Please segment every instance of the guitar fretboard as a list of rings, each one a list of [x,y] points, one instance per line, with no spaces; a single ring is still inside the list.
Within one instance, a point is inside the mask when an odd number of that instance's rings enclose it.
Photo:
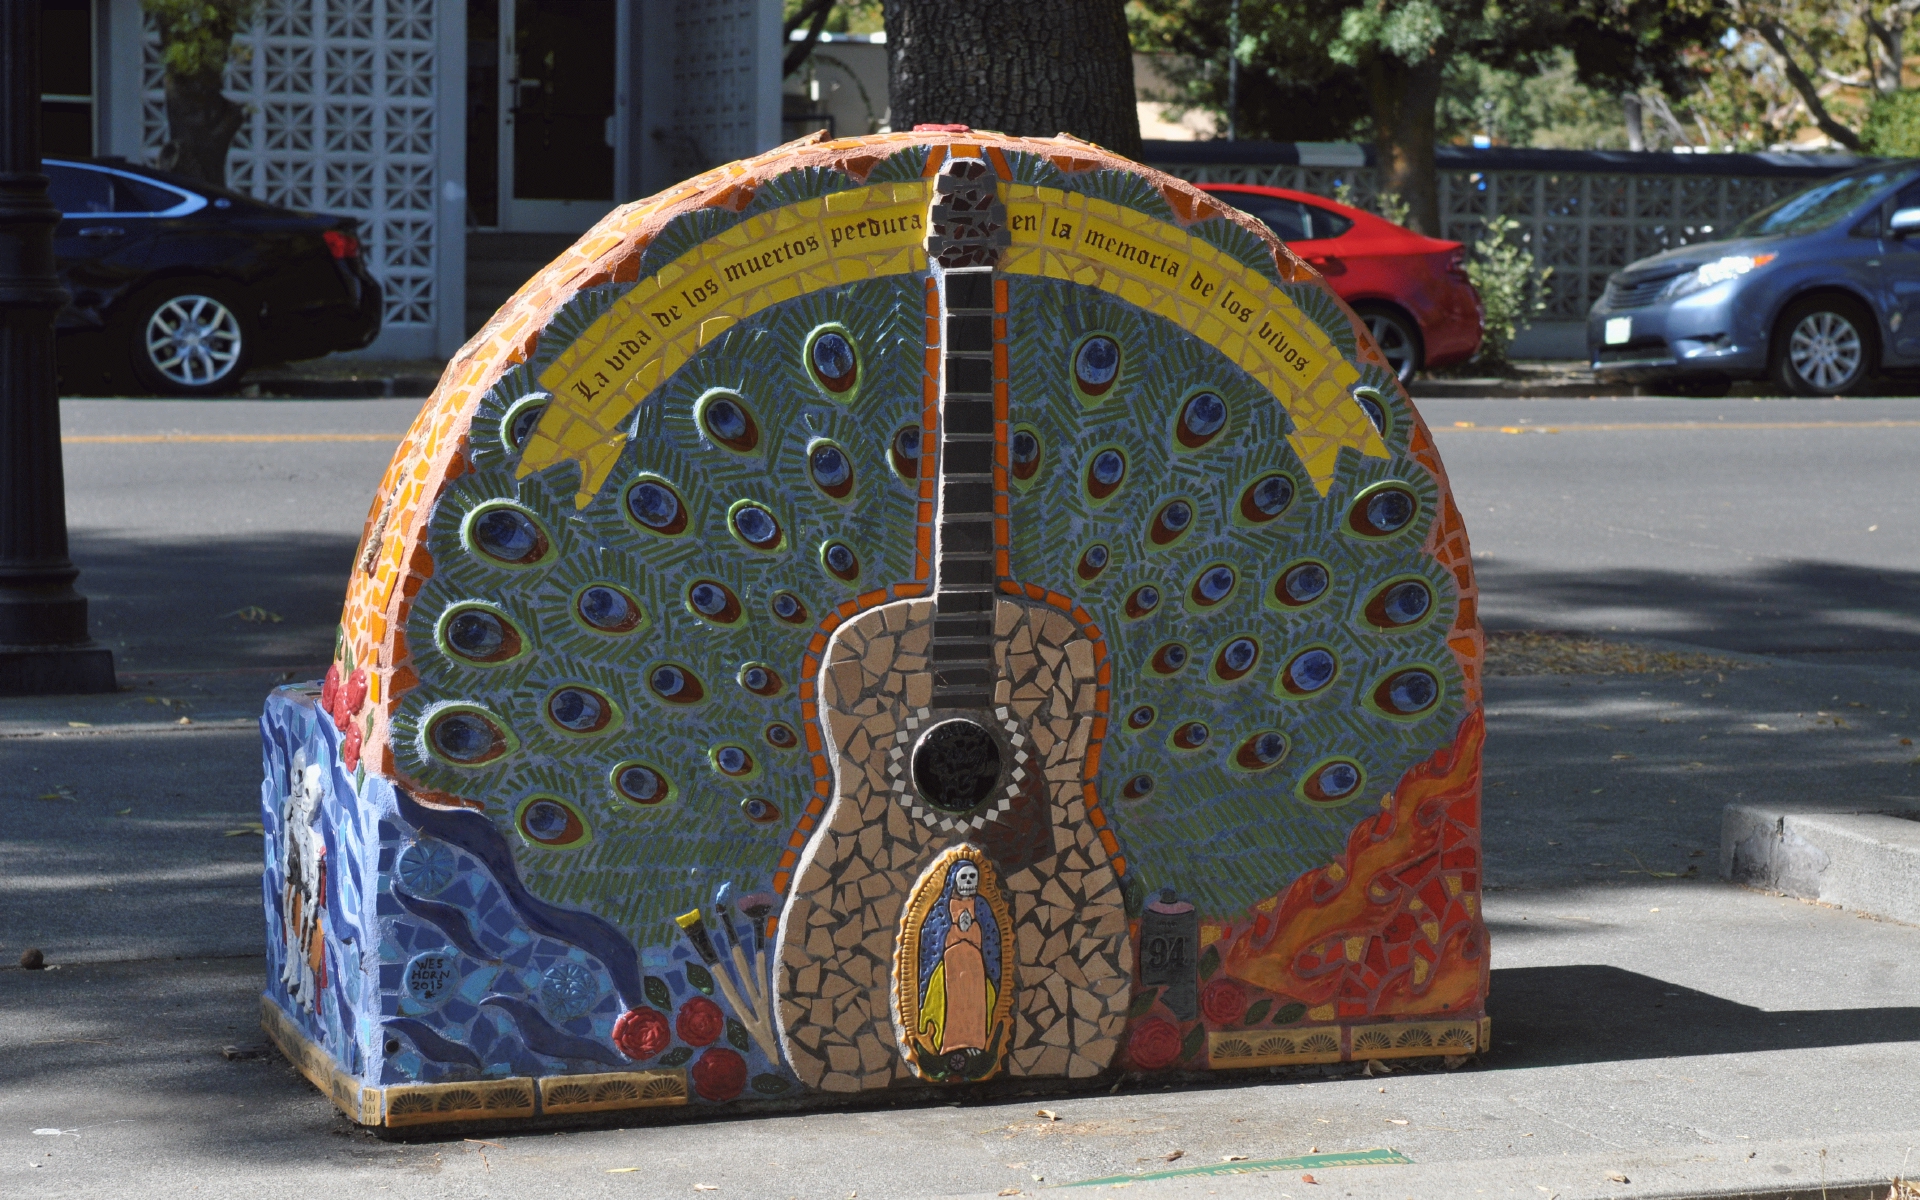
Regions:
[[[940,278],[942,375],[936,529],[936,614],[933,647],[933,708],[982,710],[992,705],[994,597],[997,583],[995,525],[997,429],[996,392],[995,341],[996,297],[994,265],[1008,237],[994,174],[981,159],[953,159],[942,169],[930,218],[929,256]]]

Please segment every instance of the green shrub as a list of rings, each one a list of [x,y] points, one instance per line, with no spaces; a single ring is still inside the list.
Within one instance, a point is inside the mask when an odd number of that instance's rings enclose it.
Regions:
[[[1876,97],[1871,105],[1860,135],[1868,153],[1892,157],[1920,156],[1920,90],[1908,89]]]
[[[1392,223],[1403,227],[1407,226],[1411,213],[1411,207],[1408,201],[1397,192],[1384,191],[1375,195],[1374,210],[1383,218]]]
[[[1357,191],[1351,183],[1343,181],[1335,185],[1333,198],[1336,202],[1365,211],[1369,209],[1386,220],[1397,225],[1405,226],[1410,215],[1410,204],[1396,192],[1389,191],[1376,193],[1371,204],[1362,203],[1358,196]]]
[[[1509,216],[1496,216],[1487,221],[1480,237],[1474,242],[1464,268],[1483,305],[1483,338],[1476,360],[1493,366],[1505,366],[1512,342],[1546,306],[1545,283],[1553,269],[1537,267],[1535,257],[1518,236],[1521,224]]]

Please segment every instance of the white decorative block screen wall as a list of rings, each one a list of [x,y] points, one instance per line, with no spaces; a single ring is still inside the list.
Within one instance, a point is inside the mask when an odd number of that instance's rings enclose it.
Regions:
[[[437,55],[434,0],[264,0],[251,29],[240,38],[228,77],[227,96],[249,109],[228,161],[229,186],[272,204],[359,217],[369,266],[385,290],[385,328],[431,334],[437,322],[437,256],[440,251],[435,198]],[[143,74],[143,150],[148,163],[156,159],[167,137],[157,33],[148,23]]]

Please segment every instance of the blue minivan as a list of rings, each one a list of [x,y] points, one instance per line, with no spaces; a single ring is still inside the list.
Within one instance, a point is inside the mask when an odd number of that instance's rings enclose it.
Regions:
[[[1822,181],[1743,220],[1721,241],[1690,245],[1637,261],[1610,277],[1606,291],[1589,312],[1587,337],[1592,367],[1603,381],[1656,382],[1686,395],[1723,395],[1736,379],[1770,379],[1792,395],[1857,394],[1881,369],[1920,368],[1920,159],[1879,162]]]

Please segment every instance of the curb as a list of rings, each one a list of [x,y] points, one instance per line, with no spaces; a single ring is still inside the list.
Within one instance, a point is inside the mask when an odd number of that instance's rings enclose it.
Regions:
[[[1753,805],[1729,805],[1724,809],[1721,842],[1721,876],[1728,880],[1859,911],[1898,922],[1920,925],[1920,812],[1906,817],[1881,813],[1797,813]]]

